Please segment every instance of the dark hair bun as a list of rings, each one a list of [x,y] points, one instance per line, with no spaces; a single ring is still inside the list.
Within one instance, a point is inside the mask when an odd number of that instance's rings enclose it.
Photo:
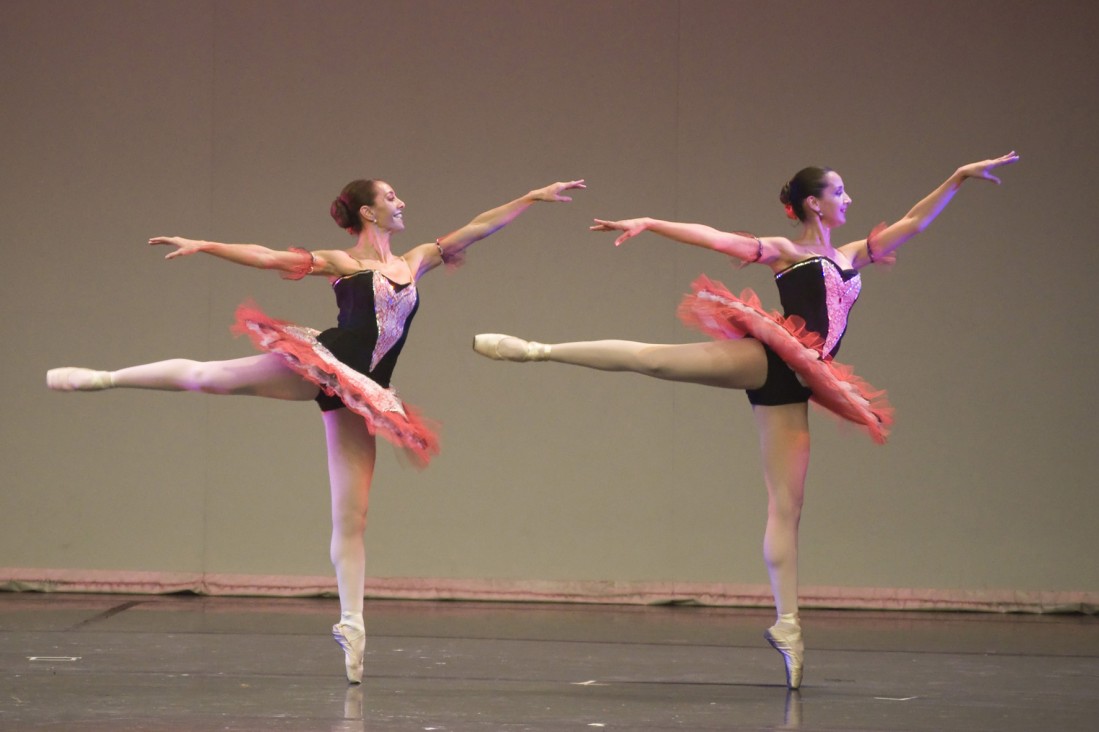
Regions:
[[[334,200],[330,208],[330,214],[335,221],[340,227],[345,229],[352,228],[357,224],[357,219],[353,214],[345,198],[342,195]]]

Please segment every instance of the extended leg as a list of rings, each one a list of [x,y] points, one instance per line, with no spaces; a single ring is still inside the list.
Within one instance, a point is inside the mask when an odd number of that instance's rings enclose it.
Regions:
[[[344,650],[347,678],[352,683],[361,683],[365,645],[365,633],[363,617],[363,600],[365,576],[365,559],[364,538],[369,492],[375,463],[376,445],[374,436],[370,434],[362,417],[346,409],[342,408],[322,413],[326,430],[332,509],[332,534],[330,548],[331,560],[335,569],[341,604],[341,620],[333,629],[333,635]]]
[[[167,391],[191,391],[215,394],[249,395],[291,400],[309,400],[316,396],[319,388],[295,372],[276,354],[260,354],[254,356],[222,361],[201,362],[187,359],[173,359],[130,367],[111,372],[71,367],[50,370],[47,374],[47,384],[51,389],[67,391],[72,390],[94,390],[108,388],[137,388]]]
[[[795,689],[800,686],[804,650],[798,614],[798,530],[804,496],[804,486],[809,456],[808,410],[805,403],[777,406],[755,406],[753,410],[760,436],[763,467],[768,494],[768,515],[764,541],[764,557],[768,570],[775,599],[778,620],[764,636],[784,657],[789,688]]]
[[[688,344],[651,344],[620,340],[606,340],[566,343],[547,345],[502,335],[480,335],[475,339],[474,348],[477,352],[494,359],[516,361],[545,360],[607,371],[628,371],[667,380],[730,388],[750,389],[761,387],[766,376],[766,358],[760,342],[751,339],[704,342]]]

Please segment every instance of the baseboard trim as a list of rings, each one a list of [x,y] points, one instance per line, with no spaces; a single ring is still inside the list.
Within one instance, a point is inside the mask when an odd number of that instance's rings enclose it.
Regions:
[[[639,581],[575,581],[431,578],[368,578],[363,591],[366,597],[380,599],[447,600],[608,604],[686,604],[721,607],[773,607],[773,602],[768,585]],[[0,568],[0,591],[19,591],[129,594],[190,593],[213,596],[311,597],[337,595],[334,578],[327,576],[295,576],[173,572]],[[800,590],[801,608],[1050,613],[1095,613],[1099,612],[1099,592],[1073,591],[1028,591],[1004,589],[935,589],[806,586]]]

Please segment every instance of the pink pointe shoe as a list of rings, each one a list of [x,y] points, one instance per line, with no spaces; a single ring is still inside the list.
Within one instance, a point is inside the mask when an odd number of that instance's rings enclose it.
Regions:
[[[75,367],[62,367],[53,369],[47,371],[46,379],[48,388],[57,391],[92,391],[108,389],[114,386],[111,372]]]
[[[764,636],[770,645],[782,654],[784,661],[788,688],[792,690],[799,689],[801,683],[804,657],[804,643],[802,639],[800,626],[785,622],[779,622],[764,632]]]
[[[546,361],[551,350],[549,345],[533,341],[528,341],[515,337],[502,334],[479,334],[474,337],[473,349],[476,353],[494,360],[501,360],[517,362]],[[502,353],[500,348],[505,340],[514,341],[505,347]]]
[[[345,653],[345,669],[348,682],[352,684],[360,684],[362,679],[365,649],[365,632],[342,623],[332,626],[332,632],[333,638]]]

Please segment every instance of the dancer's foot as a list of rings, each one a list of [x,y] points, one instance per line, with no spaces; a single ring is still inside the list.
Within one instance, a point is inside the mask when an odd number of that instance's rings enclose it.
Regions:
[[[114,386],[111,372],[75,367],[61,367],[47,371],[47,385],[51,390],[64,391],[90,391],[107,389]]]
[[[501,334],[479,334],[474,337],[473,350],[479,354],[495,360],[501,360],[521,362],[530,361],[543,361],[548,358],[550,350],[549,345]]]
[[[349,683],[356,684],[361,683],[365,649],[365,631],[341,623],[332,627],[333,638],[344,651],[346,675]]]
[[[764,632],[764,636],[771,646],[782,654],[785,665],[788,689],[798,689],[801,683],[804,655],[804,645],[799,624],[784,621],[780,621]]]

